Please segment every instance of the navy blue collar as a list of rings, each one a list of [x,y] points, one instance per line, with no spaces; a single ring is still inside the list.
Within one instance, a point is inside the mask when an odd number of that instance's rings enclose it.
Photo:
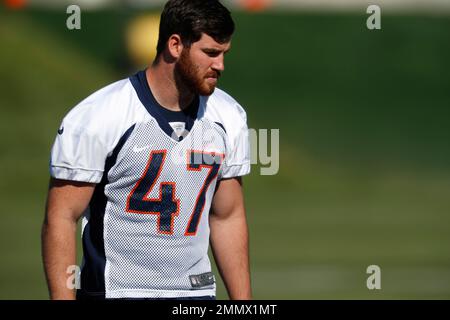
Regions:
[[[144,70],[137,73],[129,78],[141,102],[150,114],[151,116],[155,118],[162,130],[170,137],[176,139],[173,128],[169,124],[169,122],[181,120],[185,123],[185,129],[190,132],[198,115],[199,103],[199,97],[198,95],[186,110],[178,112],[174,112],[167,109],[160,105],[156,100],[148,84],[145,70]]]

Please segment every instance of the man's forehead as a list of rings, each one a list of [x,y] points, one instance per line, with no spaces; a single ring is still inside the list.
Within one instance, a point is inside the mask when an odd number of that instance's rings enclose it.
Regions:
[[[221,43],[217,42],[216,40],[207,34],[206,33],[202,33],[200,40],[194,43],[195,44],[202,48],[214,49],[222,51],[226,51],[230,49],[231,45],[231,40],[230,38],[227,42]]]

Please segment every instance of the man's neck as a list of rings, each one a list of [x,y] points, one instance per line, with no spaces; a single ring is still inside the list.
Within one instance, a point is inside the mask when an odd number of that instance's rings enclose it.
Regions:
[[[186,89],[180,88],[178,87],[174,78],[174,70],[173,65],[162,63],[157,64],[152,64],[146,71],[147,82],[151,90],[153,95],[158,103],[165,108],[172,111],[182,111],[190,105],[195,98],[195,94]]]

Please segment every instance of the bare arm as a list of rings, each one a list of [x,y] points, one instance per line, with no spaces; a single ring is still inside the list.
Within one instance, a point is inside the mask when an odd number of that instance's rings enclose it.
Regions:
[[[47,282],[51,299],[64,300],[68,300],[75,299],[75,294],[73,290],[67,288],[66,284],[69,275],[66,273],[69,266],[76,264],[76,234],[77,222],[87,207],[94,191],[95,185],[84,183],[51,179],[48,195],[45,218],[42,229],[42,253]]]
[[[230,299],[238,300],[252,299],[251,292],[248,247],[248,233],[241,182],[240,178],[232,178],[221,181],[214,196],[210,218],[211,238],[210,236],[211,246],[215,260],[229,295]]]

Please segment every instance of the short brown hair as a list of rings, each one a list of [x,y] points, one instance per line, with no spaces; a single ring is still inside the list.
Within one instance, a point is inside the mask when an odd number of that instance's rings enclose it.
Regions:
[[[176,34],[180,35],[183,45],[189,47],[201,38],[201,34],[205,33],[212,37],[216,42],[223,43],[229,41],[234,31],[235,26],[229,10],[225,7],[217,0],[169,0],[166,4],[161,15],[158,44],[157,45],[157,56],[163,51],[171,35]]]

